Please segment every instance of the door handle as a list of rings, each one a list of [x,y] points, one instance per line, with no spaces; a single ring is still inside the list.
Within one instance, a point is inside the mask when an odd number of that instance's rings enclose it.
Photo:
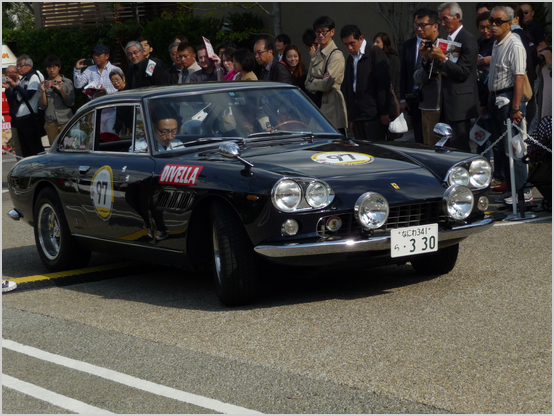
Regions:
[[[85,174],[90,170],[90,166],[79,166],[79,170],[80,174]]]

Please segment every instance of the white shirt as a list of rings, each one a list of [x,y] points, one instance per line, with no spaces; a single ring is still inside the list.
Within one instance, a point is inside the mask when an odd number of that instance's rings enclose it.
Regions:
[[[447,38],[448,40],[455,41],[456,37],[463,27],[463,25],[461,25],[456,31],[451,34],[449,34]]]
[[[512,87],[515,85],[515,79],[516,75],[525,75],[526,63],[526,52],[524,46],[517,36],[510,32],[501,42],[495,41],[492,52],[491,61],[489,68],[489,79],[488,81],[489,91],[493,92]]]
[[[353,91],[356,92],[357,69],[357,65],[359,61],[364,54],[367,43],[368,42],[364,39],[358,52],[356,55],[353,55],[353,60],[354,76],[353,87]]]
[[[97,66],[98,65],[88,66],[82,73],[80,69],[74,68],[74,88],[82,88],[92,82],[103,85],[107,89],[107,94],[111,94],[117,92],[117,91],[113,86],[109,77],[110,72],[117,67],[113,65],[108,61],[106,65],[103,69],[101,74]]]

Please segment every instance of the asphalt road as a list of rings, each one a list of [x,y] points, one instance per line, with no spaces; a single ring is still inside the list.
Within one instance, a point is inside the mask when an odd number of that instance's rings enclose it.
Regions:
[[[544,213],[534,222],[499,221],[490,231],[463,241],[457,266],[450,274],[418,279],[409,265],[352,271],[330,271],[305,278],[267,270],[260,302],[248,307],[229,309],[218,304],[211,281],[199,275],[172,268],[143,266],[117,268],[110,274],[97,273],[21,285],[19,290],[3,295],[3,368],[2,413],[76,413],[68,402],[84,412],[92,408],[118,413],[226,413],[251,411],[273,413],[552,413],[552,227],[550,215]],[[45,274],[36,251],[31,227],[9,219],[5,214],[11,208],[9,194],[2,194],[3,278],[12,278]],[[90,265],[99,266],[121,263],[117,257],[94,255]],[[62,401],[47,402],[45,392],[59,393]],[[21,383],[7,385],[13,378],[31,384],[30,391]]]

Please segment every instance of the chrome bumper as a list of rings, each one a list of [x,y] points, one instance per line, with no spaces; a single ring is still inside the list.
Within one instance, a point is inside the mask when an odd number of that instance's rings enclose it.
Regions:
[[[390,250],[390,236],[383,236],[381,237],[371,237],[366,240],[348,240],[320,241],[312,243],[294,243],[278,245],[260,245],[253,248],[257,253],[264,256],[273,258],[318,255],[338,254],[345,253],[371,251]],[[465,238],[473,234],[482,232],[493,226],[494,220],[490,219],[486,219],[467,225],[454,227],[450,230],[439,231],[439,243],[442,241]]]

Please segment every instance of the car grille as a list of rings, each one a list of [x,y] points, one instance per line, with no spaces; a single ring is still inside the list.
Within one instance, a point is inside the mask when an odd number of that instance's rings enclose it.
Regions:
[[[386,224],[382,227],[374,231],[374,235],[389,235],[391,229],[395,229],[423,225],[437,223],[439,224],[447,222],[447,218],[442,209],[442,201],[433,201],[390,207],[389,214]],[[332,232],[326,229],[325,225],[327,220],[334,216],[329,216],[321,219],[318,223],[317,230],[321,238],[358,236],[364,232],[363,228],[356,220],[353,213],[336,215],[342,219],[342,226],[337,232]]]
[[[192,194],[189,192],[180,191],[171,189],[166,189],[161,192],[158,198],[157,208],[160,209],[185,210],[191,201],[192,199]]]

